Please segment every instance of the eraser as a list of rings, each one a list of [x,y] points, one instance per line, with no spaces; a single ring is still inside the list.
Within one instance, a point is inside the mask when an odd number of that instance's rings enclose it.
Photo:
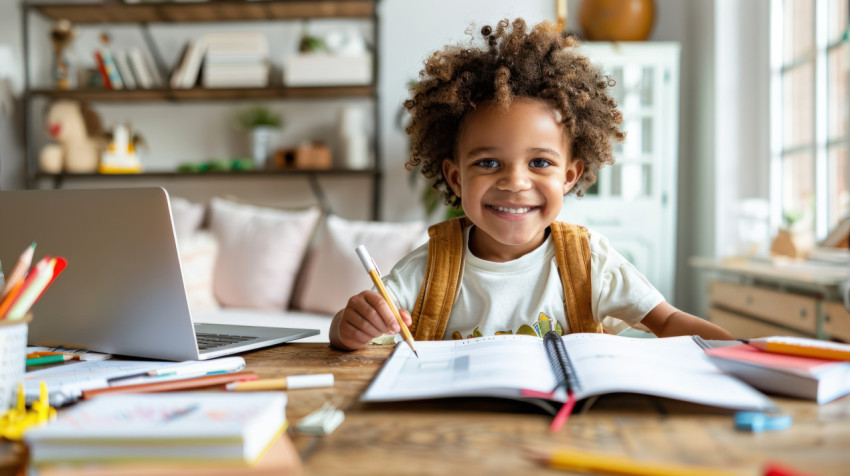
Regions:
[[[771,415],[759,412],[737,412],[735,415],[735,428],[744,431],[750,431],[756,433],[763,431],[783,430],[790,427],[793,420],[791,415],[785,414]]]
[[[329,373],[327,374],[316,374],[292,376],[287,377],[287,389],[289,390],[302,388],[325,387],[334,385],[334,375]]]

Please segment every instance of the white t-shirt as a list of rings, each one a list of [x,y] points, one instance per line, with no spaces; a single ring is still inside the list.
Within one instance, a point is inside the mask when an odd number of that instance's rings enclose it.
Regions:
[[[470,227],[464,232],[465,254],[465,265],[459,294],[454,304],[444,337],[446,339],[494,335],[498,333],[529,333],[529,327],[540,333],[538,322],[541,312],[559,323],[565,334],[570,329],[564,314],[564,293],[556,262],[554,243],[550,235],[541,246],[518,259],[503,263],[486,261],[476,257],[469,250],[468,243]],[[593,318],[601,324],[608,315],[617,318],[632,326],[637,326],[650,310],[665,300],[638,270],[611,246],[605,237],[589,230],[591,256],[591,285]],[[399,262],[384,278],[384,283],[400,308],[412,311],[424,278],[428,250],[426,244],[413,251]],[[606,320],[605,325],[610,326],[612,321]]]

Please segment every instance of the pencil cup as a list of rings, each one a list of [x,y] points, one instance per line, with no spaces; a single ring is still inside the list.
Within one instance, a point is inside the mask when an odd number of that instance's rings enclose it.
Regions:
[[[4,413],[14,406],[16,400],[18,384],[23,381],[25,370],[28,324],[32,317],[28,314],[25,318],[16,320],[0,320],[0,413]]]

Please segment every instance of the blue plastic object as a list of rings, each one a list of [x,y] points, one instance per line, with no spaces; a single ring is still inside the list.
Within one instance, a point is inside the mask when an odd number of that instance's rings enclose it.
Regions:
[[[791,415],[785,414],[771,415],[759,412],[737,412],[735,415],[735,428],[744,431],[750,431],[756,433],[763,431],[783,430],[790,427],[793,420]]]

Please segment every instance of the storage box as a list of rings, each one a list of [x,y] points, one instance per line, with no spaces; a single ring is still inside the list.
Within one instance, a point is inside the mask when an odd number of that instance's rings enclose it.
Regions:
[[[330,86],[353,85],[369,85],[372,81],[372,55],[338,55],[323,53],[310,53],[293,55],[286,57],[283,63],[283,83],[288,86]]]
[[[274,169],[329,169],[331,166],[331,154],[330,150],[326,145],[319,143],[309,144],[304,144],[292,149],[282,149],[275,152],[272,165]]]
[[[6,413],[16,402],[18,384],[23,381],[25,371],[28,324],[31,319],[31,314],[22,319],[14,320],[0,319],[0,414]]]

